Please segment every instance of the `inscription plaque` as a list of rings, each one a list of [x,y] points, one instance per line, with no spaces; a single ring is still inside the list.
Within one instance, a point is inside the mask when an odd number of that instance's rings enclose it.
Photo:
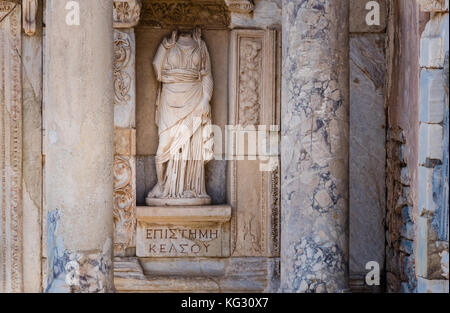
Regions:
[[[230,255],[229,221],[231,214],[231,208],[228,206],[206,206],[202,207],[137,207],[137,240],[136,252],[138,257],[225,257]]]

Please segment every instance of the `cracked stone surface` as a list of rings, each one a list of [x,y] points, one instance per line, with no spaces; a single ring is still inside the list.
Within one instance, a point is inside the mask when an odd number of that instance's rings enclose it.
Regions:
[[[281,159],[282,167],[282,199],[282,223],[281,290],[285,292],[339,292],[347,289],[348,231],[348,111],[349,107],[348,64],[348,5],[347,1],[325,0],[284,0],[283,5],[283,62],[282,70],[283,78]]]

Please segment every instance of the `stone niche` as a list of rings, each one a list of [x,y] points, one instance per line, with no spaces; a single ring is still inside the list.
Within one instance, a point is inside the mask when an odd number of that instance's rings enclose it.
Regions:
[[[239,20],[252,20],[252,6],[271,1],[230,1],[208,0],[186,1],[181,0],[149,1],[141,1],[139,24],[132,29],[131,60],[135,60],[135,72],[129,77],[135,77],[135,92],[129,92],[135,99],[135,123],[126,136],[134,145],[131,166],[126,165],[127,158],[116,156],[116,189],[116,235],[124,244],[116,244],[115,284],[118,291],[204,291],[245,291],[252,292],[276,290],[279,276],[279,157],[277,153],[279,140],[280,68],[280,32],[272,27],[263,27],[229,26],[235,13]],[[206,189],[211,198],[211,205],[170,207],[146,206],[146,196],[157,182],[155,160],[158,143],[158,129],[155,123],[155,107],[158,85],[152,63],[158,48],[164,37],[170,37],[173,30],[189,31],[199,26],[210,56],[214,87],[211,102],[213,132],[222,134],[214,140],[214,159],[206,165]],[[265,146],[269,149],[253,150],[247,144],[252,137],[258,140],[256,145]],[[270,144],[259,139],[258,134],[265,131]],[[237,125],[250,127],[241,137]],[[135,203],[129,203],[127,194],[134,195]],[[118,32],[130,32],[120,28]]]
[[[157,89],[157,83],[153,69],[152,61],[157,49],[164,37],[168,37],[176,26],[164,29],[156,29],[145,25],[135,28],[136,44],[136,125],[137,181],[137,205],[145,205],[145,198],[150,189],[156,184],[156,170],[154,164],[154,158],[158,145],[158,130],[154,120]],[[212,117],[212,123],[220,127],[223,134],[228,120],[228,61],[229,29],[208,29],[202,28],[202,37],[208,47],[211,58],[214,87],[213,97],[211,101]],[[226,162],[222,153],[209,163],[206,168],[207,190],[212,199],[212,204],[226,204]],[[215,147],[215,151],[219,151],[220,147]],[[224,145],[221,150],[225,151]]]

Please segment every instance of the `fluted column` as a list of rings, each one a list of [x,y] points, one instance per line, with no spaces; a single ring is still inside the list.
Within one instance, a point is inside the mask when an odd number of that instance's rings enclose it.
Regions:
[[[349,68],[348,63],[349,58],[348,1],[336,0],[283,0],[283,14],[282,29],[283,39],[282,92],[281,185],[281,291],[286,292],[338,292],[347,290],[348,270],[348,157]]]
[[[114,130],[113,45],[113,0],[81,0],[69,2],[58,0],[46,0],[46,21],[44,74],[44,151],[45,155],[44,186],[46,221],[47,292],[106,292],[113,291],[112,247],[113,243],[113,142]],[[79,24],[78,21],[78,7],[79,3]]]

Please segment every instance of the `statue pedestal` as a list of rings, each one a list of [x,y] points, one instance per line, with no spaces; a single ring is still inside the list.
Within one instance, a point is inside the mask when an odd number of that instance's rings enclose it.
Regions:
[[[204,205],[202,206],[174,206],[140,207],[136,208],[137,227],[136,246],[136,255],[139,257],[226,257],[230,256],[230,232],[231,206],[227,205]]]
[[[159,207],[168,206],[197,206],[210,205],[211,201],[211,197],[197,198],[178,198],[180,199],[173,198],[167,199],[151,198],[147,197],[146,200],[146,204],[149,206],[155,206]]]

